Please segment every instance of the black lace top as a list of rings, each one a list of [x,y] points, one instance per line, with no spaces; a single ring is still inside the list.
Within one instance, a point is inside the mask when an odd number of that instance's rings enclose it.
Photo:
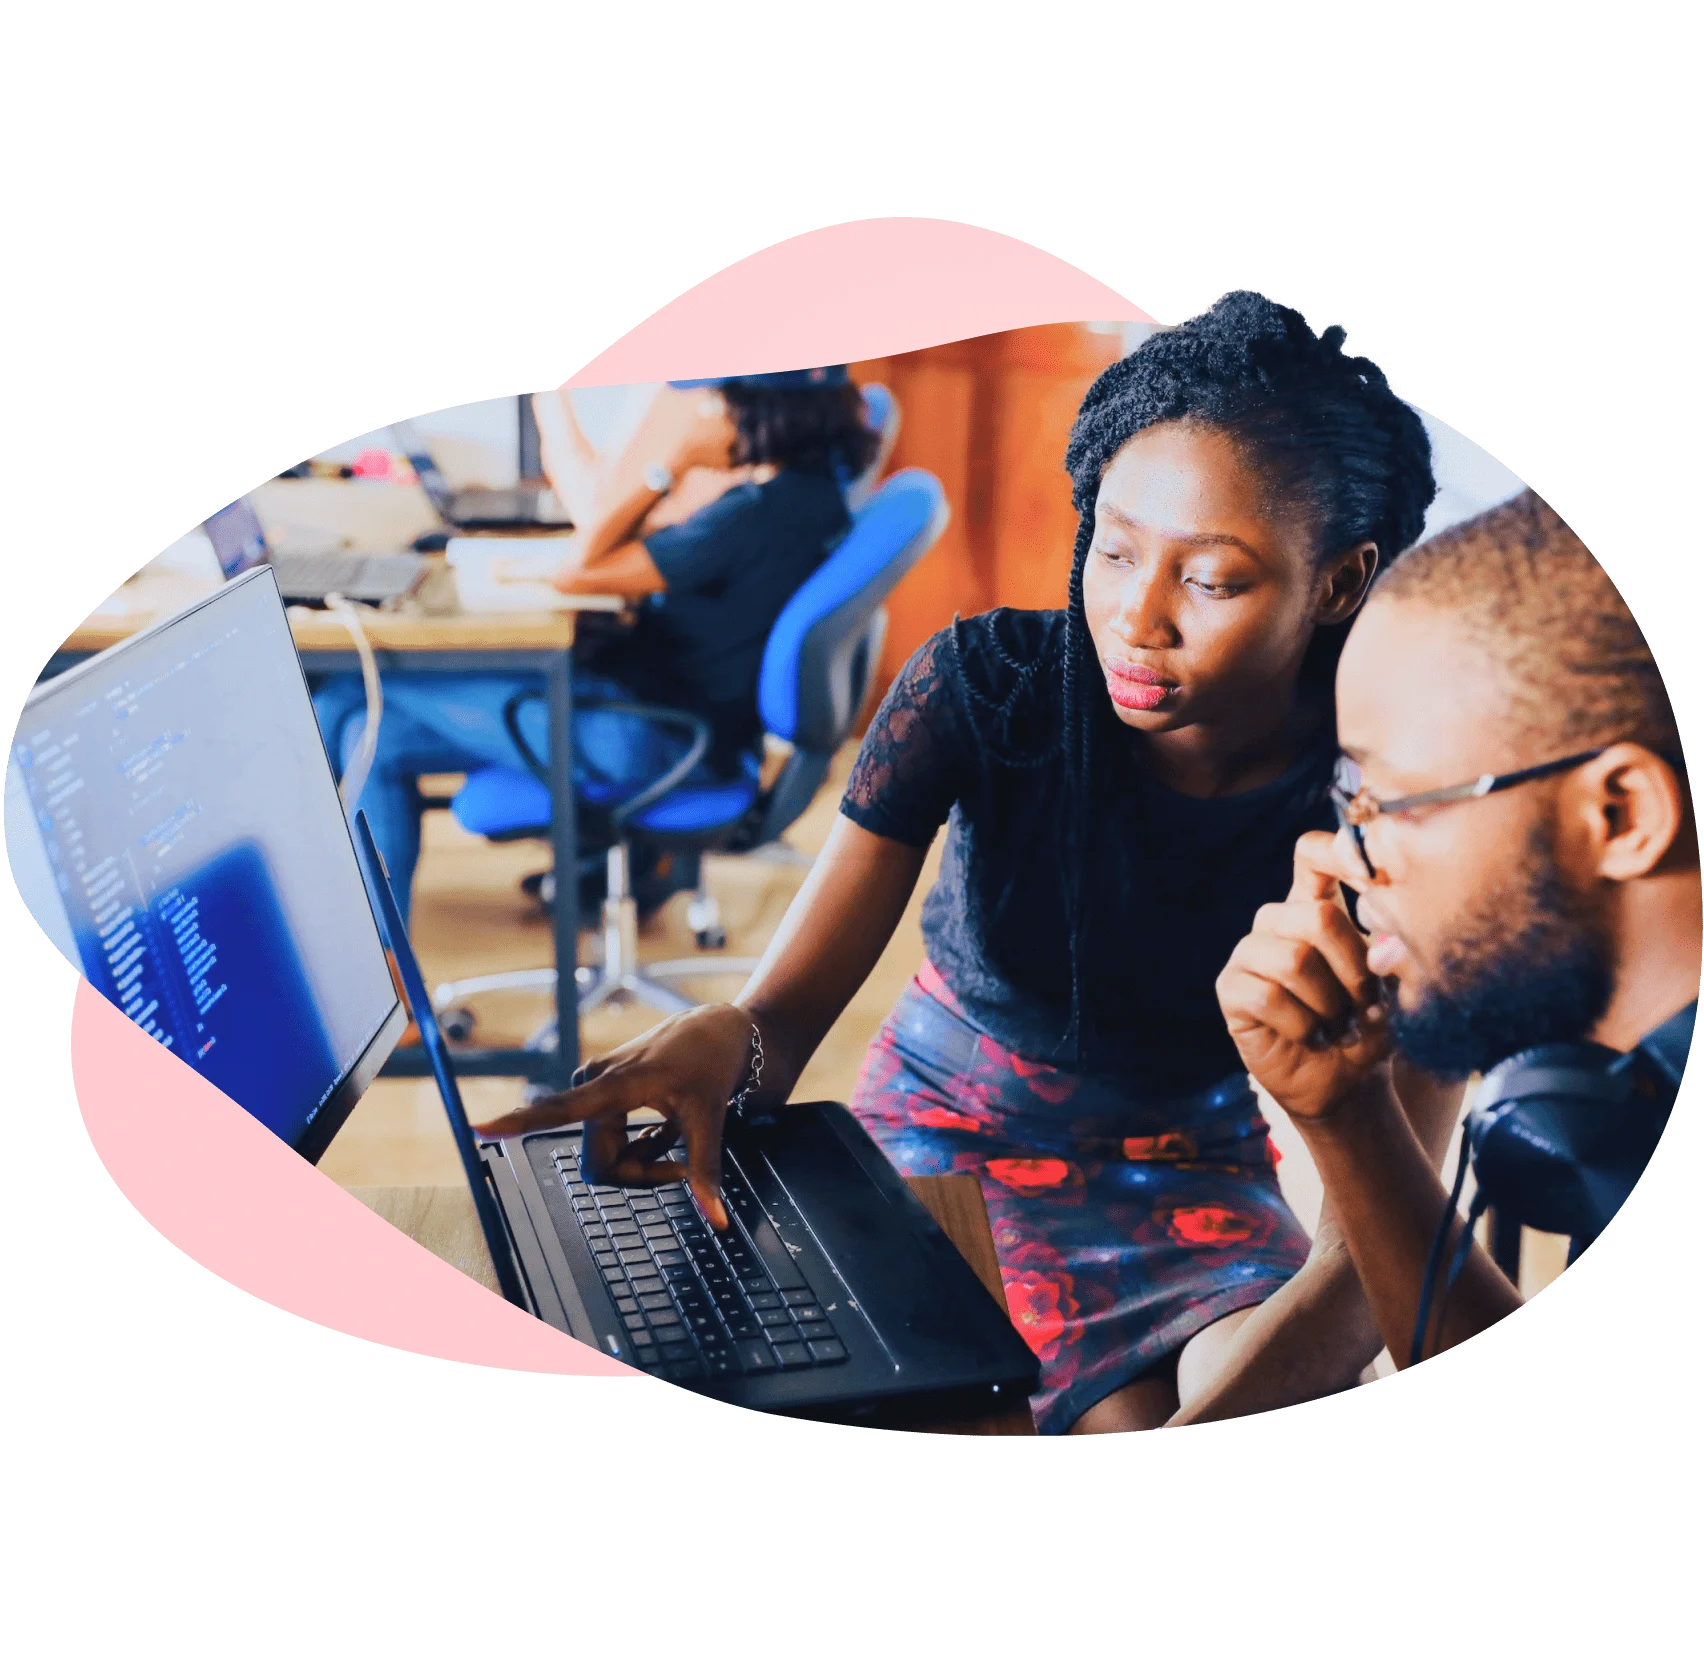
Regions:
[[[862,745],[840,810],[865,830],[913,845],[927,846],[943,823],[949,826],[940,874],[923,907],[923,930],[928,956],[973,1021],[988,1035],[1021,1055],[1100,1075],[1116,1075],[1143,1095],[1174,1096],[1210,1085],[1240,1068],[1213,993],[1215,980],[1258,908],[1289,890],[1294,844],[1301,832],[1334,824],[1325,790],[1337,749],[1329,719],[1285,775],[1255,790],[1208,800],[1181,795],[1146,775],[1137,740],[1104,709],[1108,739],[1098,743],[1081,923],[1082,1046],[1072,1051],[1065,845],[1069,825],[1062,697],[1063,611],[997,610],[946,629],[923,644],[890,688]]]

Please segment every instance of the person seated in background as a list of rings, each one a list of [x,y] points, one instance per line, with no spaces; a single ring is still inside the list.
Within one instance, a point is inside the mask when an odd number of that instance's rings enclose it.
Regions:
[[[638,399],[639,415],[633,420],[633,401],[626,402],[621,426],[631,425],[630,434],[603,451],[594,446],[581,426],[572,393],[565,389],[534,394],[532,400],[543,472],[575,525],[587,525],[608,511],[611,486],[624,464],[635,457],[669,455],[699,417],[713,417],[726,406],[714,384],[685,383],[626,388],[630,399]],[[755,465],[731,463],[693,464],[675,474],[672,489],[655,503],[640,524],[639,538],[685,519],[735,485],[754,480]]]
[[[850,527],[841,480],[866,466],[878,442],[843,366],[755,376],[662,391],[621,453],[565,486],[565,497],[590,502],[553,580],[563,591],[617,595],[640,605],[634,626],[609,631],[576,652],[574,747],[577,788],[597,783],[602,798],[628,796],[661,774],[687,750],[685,737],[601,704],[648,701],[701,714],[713,730],[706,776],[734,775],[762,742],[756,687],[767,637],[783,607]],[[360,796],[406,915],[420,846],[419,776],[490,765],[525,766],[521,742],[539,764],[548,752],[547,710],[536,680],[524,674],[412,674],[404,670],[385,675],[383,712],[373,764]],[[365,697],[358,676],[329,682],[314,698],[327,746],[341,769],[353,752],[365,723]],[[667,509],[680,481],[691,484],[690,509]]]
[[[1220,977],[1218,995],[1242,1062],[1298,1125],[1312,1154],[1387,1347],[1400,1365],[1468,1339],[1520,1304],[1519,1291],[1475,1244],[1405,1120],[1391,1088],[1391,1052],[1444,1077],[1486,1072],[1469,1126],[1512,1107],[1507,1126],[1468,1136],[1481,1190],[1509,1217],[1573,1235],[1576,1254],[1611,1218],[1656,1145],[1689,1051],[1700,978],[1701,894],[1698,840],[1674,716],[1646,640],[1608,576],[1550,507],[1528,492],[1410,552],[1377,586],[1343,653],[1337,684],[1342,829],[1301,838],[1288,900],[1265,908]],[[1362,934],[1340,896],[1350,889]]]
[[[871,1046],[850,1107],[903,1174],[974,1173],[981,1181],[1012,1318],[1043,1362],[1034,1417],[1044,1434],[1156,1427],[1198,1392],[1254,1307],[1270,1302],[1263,1348],[1223,1407],[1267,1408],[1353,1385],[1380,1345],[1327,1210],[1314,1243],[1281,1195],[1267,1128],[1213,996],[1214,980],[1261,905],[1287,890],[1296,835],[1334,820],[1327,790],[1337,752],[1330,678],[1345,630],[1377,569],[1417,539],[1435,489],[1425,428],[1370,361],[1345,354],[1342,329],[1315,334],[1301,315],[1254,293],[1235,293],[1107,369],[1086,394],[1065,455],[1080,519],[1065,610],[997,610],[947,628],[921,646],[890,689],[866,736],[829,841],[736,1005],[695,1008],[584,1069],[582,1086],[481,1129],[498,1135],[585,1119],[587,1166],[616,1181],[680,1177],[655,1157],[684,1135],[693,1190],[715,1225],[726,1221],[717,1192],[722,1117],[762,1059],[758,1105],[785,1103],[815,1049],[865,980],[899,925],[937,832],[947,829],[940,875],[921,912],[927,959]],[[1443,1154],[1455,1100],[1414,1076],[1405,1097]],[[663,1132],[628,1142],[626,1112],[649,1105],[668,1117]]]

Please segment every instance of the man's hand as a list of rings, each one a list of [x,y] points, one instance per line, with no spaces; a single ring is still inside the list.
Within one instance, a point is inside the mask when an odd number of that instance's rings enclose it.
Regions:
[[[1367,969],[1365,941],[1350,920],[1340,890],[1362,879],[1331,834],[1313,831],[1298,840],[1292,889],[1283,903],[1266,905],[1258,912],[1252,932],[1237,947],[1215,985],[1227,1025],[1248,1073],[1291,1115],[1304,1120],[1328,1116],[1349,1091],[1389,1057],[1390,1041],[1379,981]]]
[[[736,1006],[708,1005],[681,1013],[577,1071],[572,1088],[474,1129],[484,1139],[504,1138],[584,1122],[583,1172],[588,1182],[649,1186],[686,1179],[712,1227],[723,1230],[729,1222],[721,1200],[719,1174],[723,1122],[729,1100],[745,1082],[751,1050],[752,1020]],[[652,1108],[666,1118],[631,1141],[627,1137],[627,1114],[639,1108]],[[684,1138],[687,1166],[661,1158]]]

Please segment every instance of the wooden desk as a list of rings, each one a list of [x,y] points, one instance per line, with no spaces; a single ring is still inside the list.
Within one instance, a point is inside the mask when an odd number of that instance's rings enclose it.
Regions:
[[[577,628],[574,610],[463,613],[456,606],[453,582],[440,562],[405,608],[362,610],[361,622],[381,671],[533,673],[542,679],[547,699],[550,737],[551,844],[554,868],[569,871],[562,887],[569,899],[553,904],[553,950],[558,969],[556,998],[557,1050],[495,1049],[457,1052],[457,1068],[463,1075],[515,1075],[556,1088],[565,1087],[579,1062],[576,962],[578,913],[573,898],[578,849],[572,770],[572,646]],[[145,573],[113,595],[123,606],[96,612],[55,651],[42,676],[53,676],[219,589],[216,583]],[[294,608],[288,612],[293,636],[309,680],[361,670],[350,634],[336,617],[324,611]],[[417,1044],[398,1049],[385,1066],[386,1075],[427,1076],[431,1070],[424,1050]]]
[[[459,1186],[353,1187],[348,1192],[427,1249],[495,1293],[499,1291],[469,1192]],[[1006,1301],[986,1211],[978,1181],[970,1173],[910,1178],[906,1181],[1003,1309]],[[1028,1402],[1015,1398],[1009,1406],[970,1414],[915,1410],[890,1424],[893,1429],[960,1435],[1036,1435]]]

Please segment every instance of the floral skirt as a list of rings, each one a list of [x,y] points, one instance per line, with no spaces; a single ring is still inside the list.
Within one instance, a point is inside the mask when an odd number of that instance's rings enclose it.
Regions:
[[[1278,1191],[1275,1150],[1246,1076],[1240,1073],[1189,1097],[1147,1101],[1104,1079],[1070,1074],[1013,1054],[971,1025],[932,966],[926,963],[872,1042],[850,1107],[903,1175],[975,1172],[982,1184],[1012,1320],[1042,1361],[1042,1385],[1031,1401],[1040,1433],[1062,1433],[1099,1400],[1165,1363],[1198,1331],[1233,1311],[1262,1302],[1296,1272],[1309,1254],[1309,1237]]]

